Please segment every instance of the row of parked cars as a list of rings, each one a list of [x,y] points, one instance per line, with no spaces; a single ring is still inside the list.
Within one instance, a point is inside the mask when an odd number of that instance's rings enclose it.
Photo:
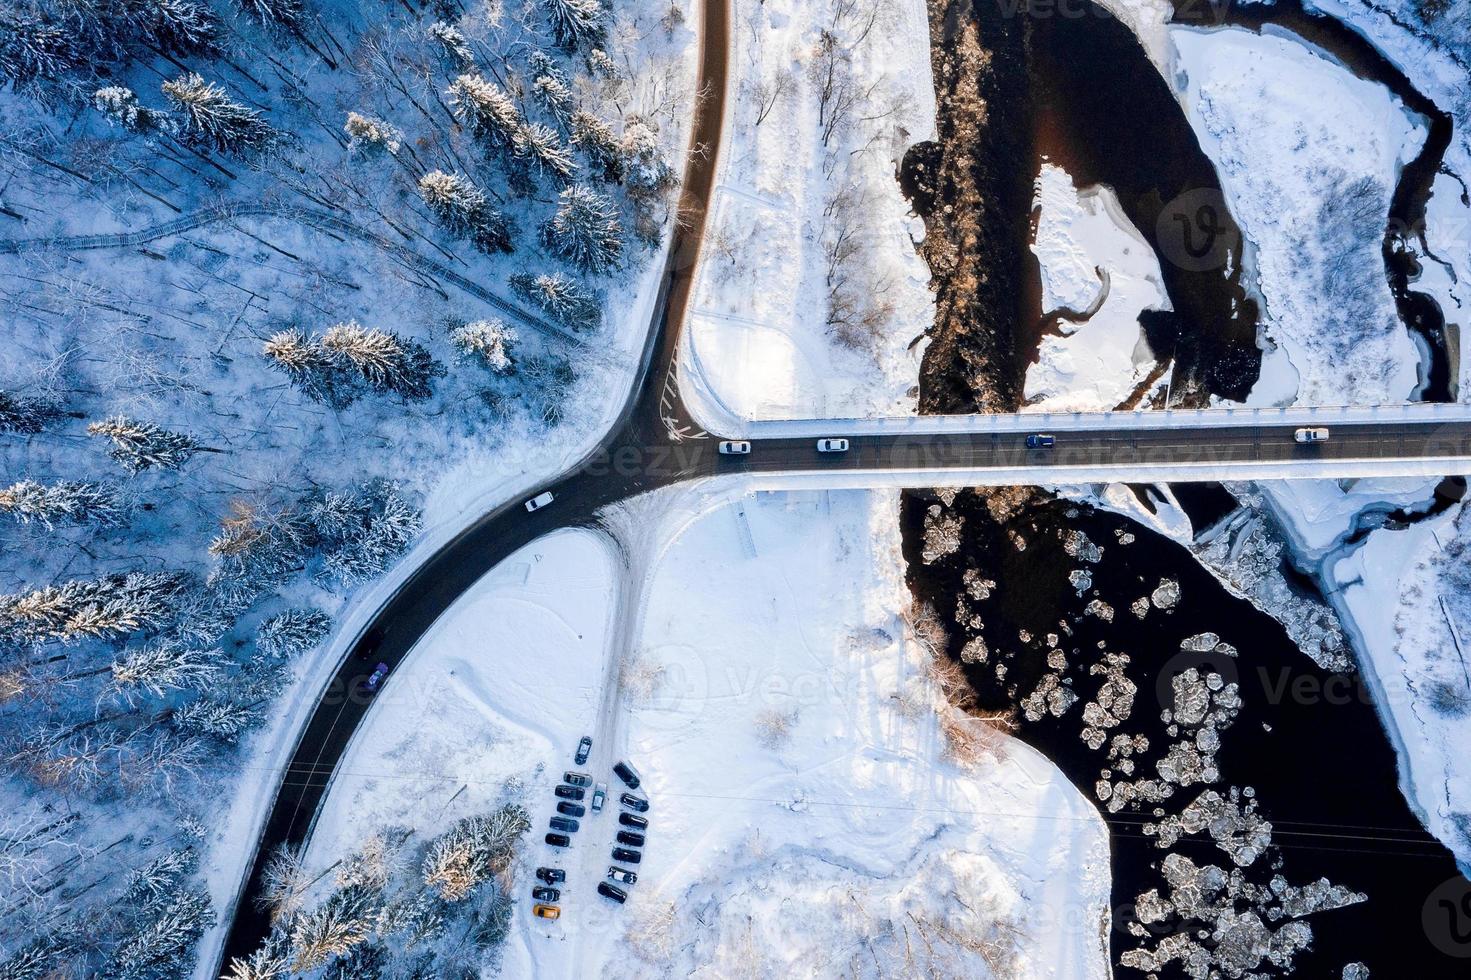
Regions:
[[[585,772],[568,770],[554,790],[557,814],[550,819],[550,828],[543,840],[554,848],[570,848],[573,836],[580,828],[580,820],[586,816],[588,806],[595,814],[603,809],[608,791],[606,783],[596,782]],[[640,850],[646,841],[648,800],[631,792],[622,792],[619,801],[625,809],[620,810],[612,857],[623,864],[638,864],[641,860]],[[533,908],[533,915],[550,921],[560,917],[559,903],[567,875],[561,867],[538,867],[535,873],[539,884],[533,887],[532,896],[537,903]],[[627,900],[627,892],[622,886],[632,886],[637,880],[637,872],[612,864],[597,889],[600,894],[621,904]],[[614,771],[630,790],[636,790],[642,780],[630,764],[620,761],[614,767]],[[575,756],[575,764],[584,764],[591,752],[591,737],[583,736]],[[591,799],[586,799],[589,788],[593,791]]]

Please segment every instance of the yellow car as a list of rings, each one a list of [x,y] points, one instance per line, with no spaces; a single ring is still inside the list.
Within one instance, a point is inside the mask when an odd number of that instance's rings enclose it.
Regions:
[[[558,919],[560,915],[560,910],[557,906],[544,904],[536,904],[533,908],[533,915],[539,918],[554,920]]]

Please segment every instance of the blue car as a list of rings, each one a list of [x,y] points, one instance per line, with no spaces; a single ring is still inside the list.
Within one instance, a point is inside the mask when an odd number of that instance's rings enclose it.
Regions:
[[[1053,435],[1049,434],[1033,434],[1026,437],[1026,447],[1030,449],[1049,449],[1053,447],[1055,443],[1055,439]]]
[[[380,662],[376,666],[375,670],[362,682],[360,686],[363,691],[371,693],[376,692],[389,670],[388,664]]]

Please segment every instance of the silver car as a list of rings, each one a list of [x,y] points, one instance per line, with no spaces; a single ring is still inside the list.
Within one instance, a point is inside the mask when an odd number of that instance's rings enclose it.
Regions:
[[[545,507],[554,501],[554,497],[551,491],[546,491],[532,498],[525,503],[525,507],[528,512],[534,512]]]
[[[816,447],[819,452],[826,453],[839,453],[848,451],[849,447],[849,441],[845,438],[824,438],[817,441]]]
[[[1311,427],[1309,428],[1298,428],[1294,434],[1294,438],[1297,443],[1314,443],[1329,440],[1329,429],[1322,427]]]

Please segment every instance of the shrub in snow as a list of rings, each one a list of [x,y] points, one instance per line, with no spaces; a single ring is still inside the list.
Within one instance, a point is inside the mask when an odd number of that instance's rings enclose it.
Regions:
[[[59,522],[75,524],[95,524],[103,526],[115,526],[123,523],[125,509],[119,489],[112,484],[75,481],[58,481],[47,485],[31,481],[22,481],[0,490],[0,511],[10,513],[23,523],[38,521],[49,529]]]
[[[474,62],[474,55],[467,37],[458,27],[441,20],[433,23],[427,30],[428,36],[437,42],[451,62],[462,69],[471,66]]]
[[[9,432],[23,434],[34,434],[40,432],[51,423],[66,416],[60,408],[45,400],[12,395],[0,389],[0,432]]]
[[[623,175],[623,158],[620,143],[610,127],[595,115],[584,110],[577,110],[572,115],[570,121],[572,145],[584,154],[592,171],[608,182],[621,182]]]
[[[402,146],[403,134],[399,129],[384,121],[354,112],[349,112],[344,127],[350,138],[352,147],[361,150],[375,150],[382,149],[391,154],[397,154]]]
[[[331,627],[331,617],[322,610],[312,607],[287,610],[266,620],[259,629],[256,642],[257,649],[266,656],[282,660],[291,659],[317,646],[327,635]]]
[[[622,229],[613,202],[585,185],[575,185],[560,192],[556,214],[543,226],[542,237],[544,245],[557,256],[571,262],[584,272],[599,274],[615,269],[623,247]]]
[[[516,331],[498,318],[470,322],[454,328],[450,332],[450,340],[466,359],[474,360],[498,374],[508,373],[513,367],[511,352],[517,340]]]
[[[479,249],[488,253],[499,251],[509,254],[513,249],[509,226],[503,214],[491,205],[486,195],[464,176],[433,170],[421,177],[418,184],[419,191],[426,204],[447,230],[458,237],[467,238]]]
[[[552,128],[540,123],[530,123],[521,127],[514,137],[514,155],[516,159],[525,162],[537,173],[562,183],[569,181],[575,172],[575,164],[569,151]]]
[[[596,328],[601,323],[601,306],[599,297],[588,293],[578,281],[560,272],[547,274],[516,273],[509,278],[509,284],[515,293],[561,322],[579,330]]]
[[[107,454],[133,474],[149,469],[176,470],[197,452],[208,450],[189,436],[164,429],[151,423],[138,421],[122,415],[117,415],[102,421],[89,424],[87,430],[90,435],[107,437],[114,444]]]
[[[260,112],[233,100],[219,85],[205,81],[198,73],[190,72],[162,84],[162,91],[180,110],[182,134],[187,141],[206,145],[221,153],[243,155],[263,151],[271,147],[279,137],[277,131],[266,122]]]
[[[557,44],[566,50],[573,51],[600,43],[606,34],[605,9],[598,0],[537,0],[537,4],[545,15],[551,27]]]
[[[475,136],[486,141],[493,148],[510,149],[523,121],[512,99],[494,83],[477,73],[460,74],[448,87],[447,96],[451,110],[457,120]]]

